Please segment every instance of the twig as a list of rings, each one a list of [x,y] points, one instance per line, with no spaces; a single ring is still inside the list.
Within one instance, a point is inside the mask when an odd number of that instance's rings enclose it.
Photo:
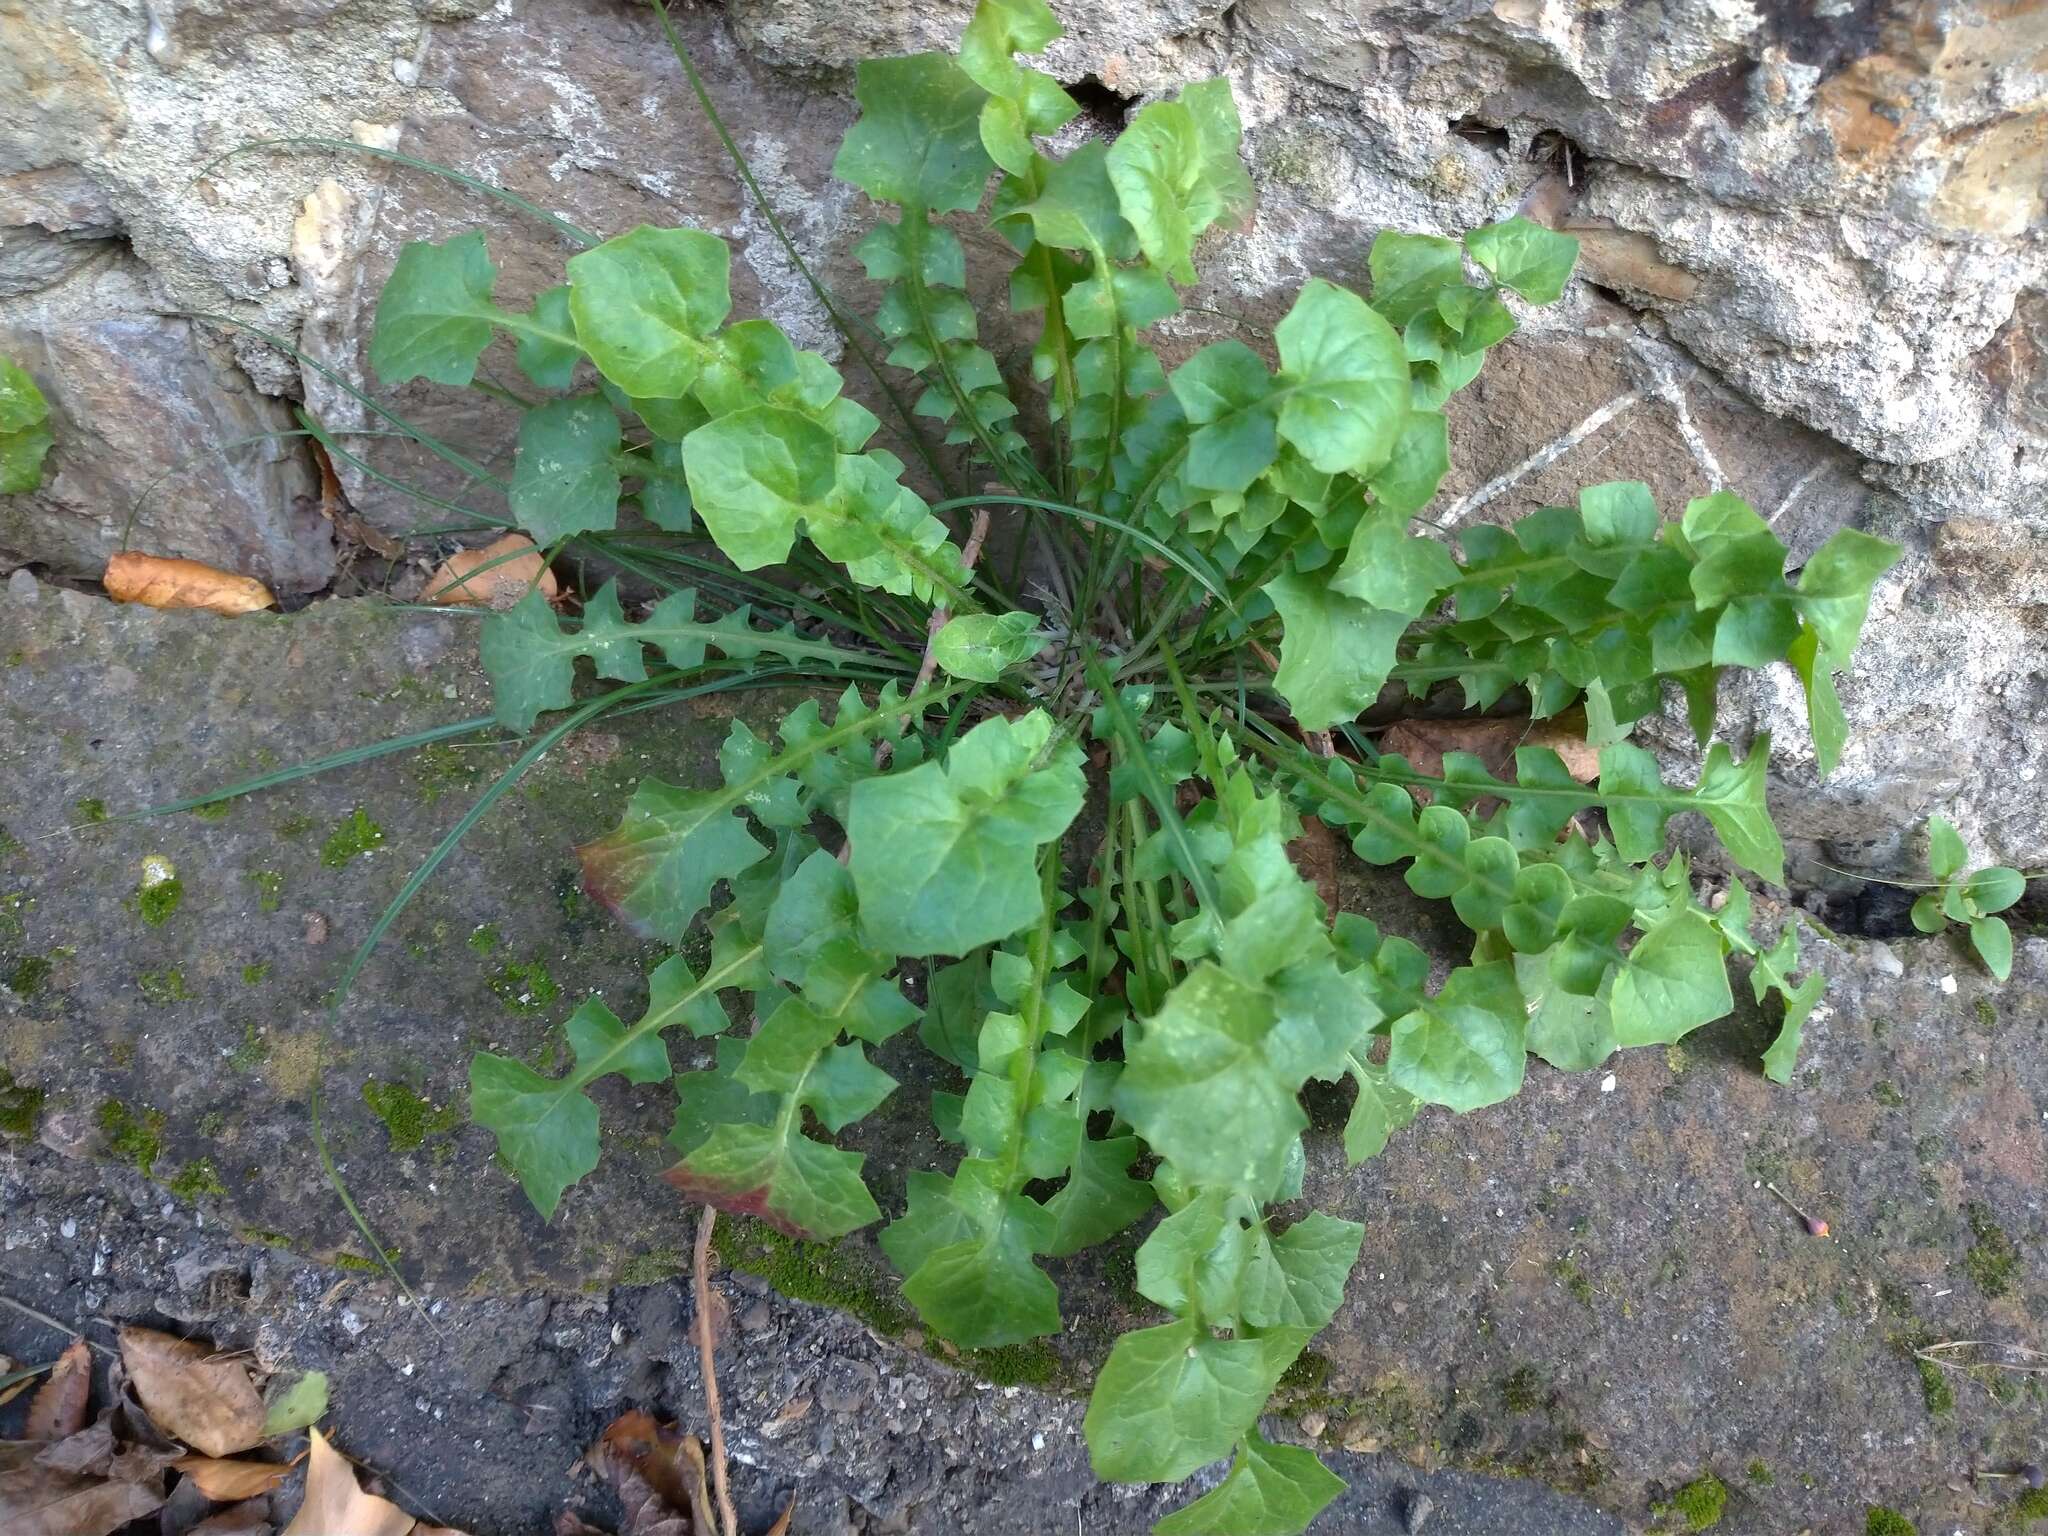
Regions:
[[[738,1536],[738,1523],[730,1495],[719,1391],[716,1379],[710,1317],[709,1263],[716,1208],[704,1205],[696,1234],[693,1268],[693,1282],[699,1350],[704,1382],[711,1449],[711,1472],[725,1536]]]
[[[1772,1182],[1767,1181],[1764,1187],[1767,1189],[1800,1218],[1811,1236],[1823,1238],[1829,1237],[1829,1226],[1827,1222],[1812,1216],[1806,1212]]]
[[[83,1334],[52,1316],[6,1296],[0,1296],[0,1304],[67,1336],[76,1339],[85,1339]],[[112,1348],[85,1338],[88,1347],[110,1357],[116,1357],[118,1352]]]

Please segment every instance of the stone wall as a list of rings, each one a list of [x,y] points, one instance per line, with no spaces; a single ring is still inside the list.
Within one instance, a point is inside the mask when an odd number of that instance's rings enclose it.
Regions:
[[[1147,94],[1220,70],[1236,86],[1261,203],[1252,228],[1206,252],[1207,284],[1168,342],[1176,351],[1272,318],[1310,272],[1363,285],[1365,247],[1378,227],[1457,230],[1521,209],[1581,236],[1585,261],[1565,304],[1524,328],[1455,407],[1455,473],[1434,516],[1447,523],[1511,516],[1595,479],[1646,478],[1669,510],[1717,484],[1749,496],[1801,555],[1844,523],[1898,538],[1909,557],[1883,585],[1845,705],[1860,731],[1835,782],[1814,788],[1795,683],[1775,674],[1728,689],[1727,727],[1778,733],[1788,819],[1828,863],[1899,857],[1883,830],[1940,808],[2010,861],[2048,863],[2048,566],[2048,216],[2048,5],[2039,0],[1155,0],[1054,0],[1071,32],[1050,57],[1105,126]],[[300,440],[282,437],[300,401],[335,428],[362,428],[368,312],[399,244],[484,222],[513,298],[551,282],[566,248],[547,228],[444,181],[359,155],[237,146],[296,134],[339,137],[444,162],[602,232],[646,221],[695,223],[734,241],[736,300],[833,352],[825,319],[739,186],[644,6],[608,0],[0,0],[0,349],[28,362],[57,407],[56,476],[41,495],[0,504],[0,560],[90,577],[132,517],[137,545],[233,565],[303,593],[329,582],[337,553]],[[847,253],[867,214],[826,169],[849,115],[847,65],[866,55],[949,43],[966,0],[731,0],[678,15],[720,106],[807,257],[856,302],[868,291]],[[509,457],[510,428],[491,402],[400,392],[402,407],[491,463]],[[389,531],[445,519],[352,469],[343,479],[362,515]],[[380,437],[356,442],[381,473],[459,491]]]

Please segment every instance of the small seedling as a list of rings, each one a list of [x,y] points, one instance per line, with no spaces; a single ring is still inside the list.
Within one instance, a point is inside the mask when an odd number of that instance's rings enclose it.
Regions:
[[[1938,933],[1951,921],[1966,925],[1972,946],[1996,980],[2002,982],[2009,978],[2013,954],[2013,939],[2007,922],[1999,914],[2014,905],[2025,892],[2026,878],[2016,869],[1993,865],[1965,873],[1969,853],[1954,826],[1937,814],[1929,818],[1930,869],[1938,885],[1917,898],[1910,913],[1914,926],[1923,933]]]

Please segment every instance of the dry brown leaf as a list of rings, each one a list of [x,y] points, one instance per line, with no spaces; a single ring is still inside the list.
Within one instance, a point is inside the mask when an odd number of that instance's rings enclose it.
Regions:
[[[1298,873],[1313,884],[1325,907],[1325,922],[1333,922],[1341,907],[1339,882],[1340,844],[1334,832],[1317,817],[1303,817],[1301,834],[1287,845],[1287,852]]]
[[[24,1437],[33,1441],[56,1441],[72,1436],[84,1427],[91,1385],[91,1364],[89,1348],[83,1338],[75,1338],[63,1351],[48,1377],[38,1389],[28,1408]]]
[[[124,551],[111,555],[102,579],[109,597],[118,602],[136,603],[167,610],[199,609],[229,616],[259,611],[277,604],[275,596],[260,581],[190,560]]]
[[[185,1536],[271,1536],[275,1529],[269,1499],[255,1498],[215,1513],[191,1528]]]
[[[796,1499],[793,1492],[789,1504],[766,1534],[766,1536],[786,1536],[790,1529],[795,1507]]]
[[[193,1481],[207,1498],[216,1502],[245,1501],[270,1492],[285,1480],[296,1462],[288,1464],[246,1459],[230,1459],[193,1455],[179,1458],[169,1464]]]
[[[429,579],[423,600],[430,603],[478,605],[500,610],[514,605],[538,581],[542,593],[552,604],[559,595],[559,586],[531,539],[513,532],[479,548],[457,550]]]
[[[132,1327],[120,1330],[121,1356],[139,1401],[158,1427],[208,1457],[226,1457],[260,1444],[265,1438],[266,1411],[245,1367],[239,1360],[215,1358],[210,1347],[150,1330]]]
[[[310,1457],[303,1503],[282,1536],[409,1536],[416,1524],[415,1519],[387,1500],[364,1492],[358,1485],[353,1468],[329,1443],[317,1428],[310,1431]]]
[[[11,1536],[106,1536],[133,1520],[151,1514],[165,1503],[162,1489],[141,1483],[112,1482],[73,1476],[35,1464],[33,1460],[10,1457],[0,1460],[0,1530]],[[28,1445],[17,1447],[33,1453],[40,1447]]]
[[[1450,752],[1466,752],[1477,756],[1494,777],[1508,777],[1517,747],[1546,747],[1557,752],[1574,779],[1589,784],[1599,775],[1598,751],[1584,740],[1583,718],[1570,712],[1538,722],[1524,717],[1437,719],[1409,719],[1396,722],[1381,736],[1381,750],[1402,755],[1419,773],[1441,776],[1444,756]]]
[[[316,439],[312,444],[312,452],[320,477],[319,511],[343,538],[362,546],[384,559],[396,561],[404,555],[404,545],[369,524],[351,509],[329,455]]]
[[[611,1482],[626,1512],[619,1536],[708,1536],[714,1529],[702,1444],[693,1436],[680,1434],[673,1425],[661,1426],[647,1412],[636,1410],[620,1416],[605,1431],[588,1456],[592,1467]]]
[[[414,1526],[411,1536],[466,1536],[468,1534],[454,1528],[426,1524],[422,1522]]]

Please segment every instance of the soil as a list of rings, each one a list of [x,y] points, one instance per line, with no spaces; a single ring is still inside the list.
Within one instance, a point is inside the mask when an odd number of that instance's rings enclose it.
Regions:
[[[660,1090],[601,1084],[607,1160],[543,1223],[464,1114],[467,1058],[482,1047],[559,1065],[562,1020],[593,989],[626,1014],[661,952],[628,937],[580,894],[571,848],[608,828],[640,775],[703,782],[726,726],[726,706],[646,714],[574,738],[503,798],[393,926],[333,1018],[326,1007],[350,956],[411,872],[515,754],[486,730],[262,791],[213,814],[110,818],[344,748],[489,713],[469,620],[331,600],[289,617],[166,616],[15,581],[0,604],[0,1273],[8,1296],[70,1322],[156,1320],[334,1374],[339,1441],[441,1520],[483,1536],[544,1529],[594,1432],[628,1403],[690,1421],[700,1412],[685,1285],[690,1216],[660,1180],[671,1104]],[[1275,1437],[1318,1442],[1354,1488],[1316,1531],[1403,1531],[1423,1494],[1431,1533],[1682,1529],[1681,1490],[1710,1474],[1729,1488],[1721,1531],[1860,1533],[1870,1506],[1899,1510],[1926,1531],[1991,1530],[2014,1485],[1971,1475],[2047,1458],[2048,1382],[2036,1374],[1930,1369],[1914,1350],[1957,1338],[2041,1347],[2048,1308],[2048,940],[2027,933],[2003,990],[1948,940],[1807,939],[1831,986],[1792,1086],[1766,1083],[1756,1064],[1772,1026],[1751,1006],[1672,1049],[1628,1052],[1588,1076],[1533,1068],[1518,1100],[1471,1116],[1425,1115],[1373,1163],[1347,1170],[1336,1144],[1343,1094],[1314,1097],[1308,1199],[1368,1227],[1343,1310],[1273,1407]],[[1136,1235],[1056,1270],[1069,1328],[1045,1348],[950,1360],[922,1337],[869,1233],[817,1251],[721,1221],[731,1331],[719,1366],[749,1509],[764,1526],[794,1488],[802,1531],[1139,1531],[1186,1493],[1097,1487],[1085,1466],[1078,1395],[1117,1331],[1157,1319],[1129,1287]],[[854,1133],[884,1210],[899,1207],[904,1172],[947,1163],[920,1102],[942,1080],[903,1038],[877,1057],[905,1086]],[[1344,902],[1451,959],[1456,935],[1394,880],[1349,869]],[[392,1287],[321,1167],[310,1113],[317,1089],[320,1129],[343,1183],[426,1313]],[[45,1359],[56,1339],[6,1316],[0,1350]],[[1818,1240],[1765,1189],[1768,1180],[1831,1223]],[[144,884],[148,859],[172,865],[177,894]],[[678,1069],[700,1064],[701,1044],[674,1041]]]

